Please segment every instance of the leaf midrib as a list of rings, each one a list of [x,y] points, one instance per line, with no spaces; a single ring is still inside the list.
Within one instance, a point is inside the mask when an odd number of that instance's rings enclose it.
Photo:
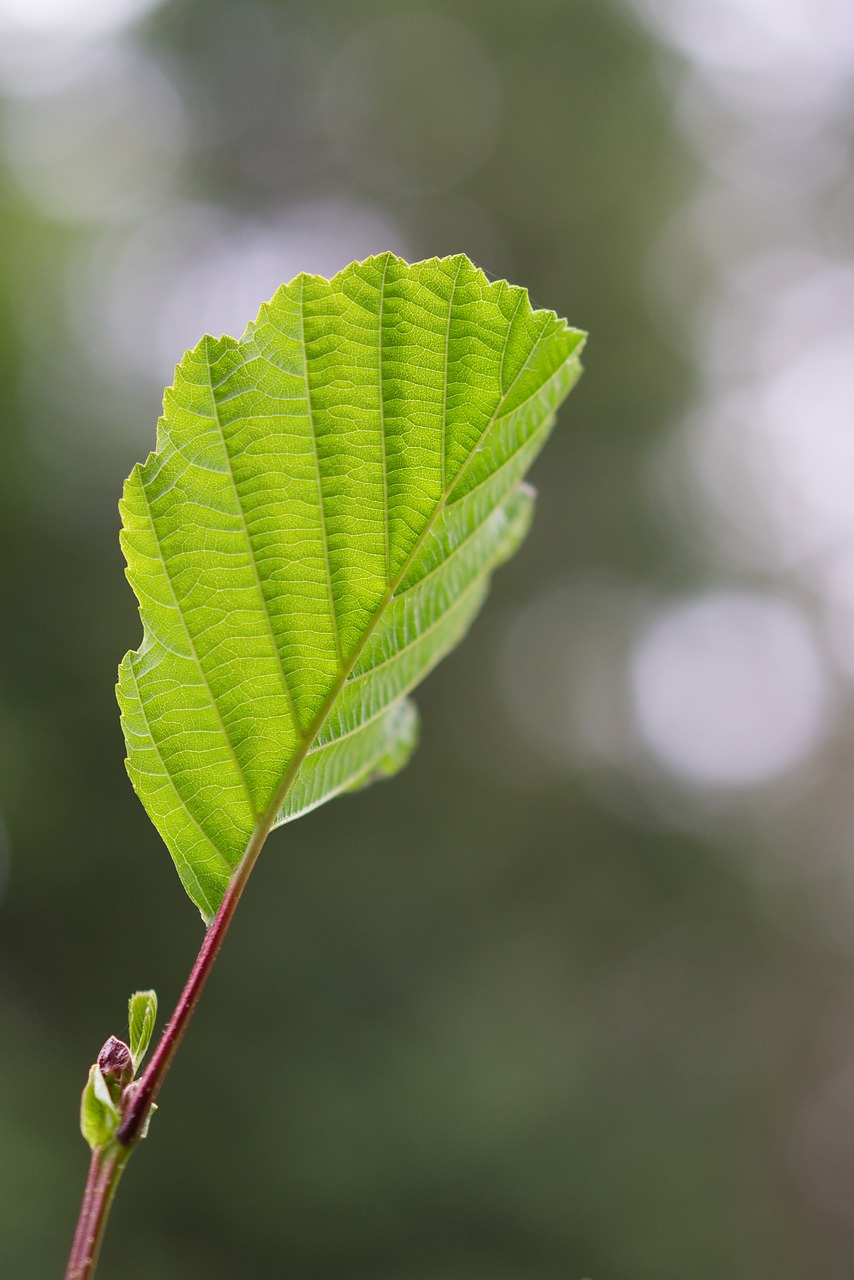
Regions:
[[[453,603],[438,617],[420,632],[416,638],[410,641],[393,654],[351,680],[352,665],[339,693],[343,691],[344,686],[354,687],[363,681],[372,679],[375,673],[382,670],[435,632],[450,618],[479,590],[485,590],[484,582],[478,577],[468,584]],[[337,745],[340,741],[345,741],[380,718],[391,710],[391,703],[367,718],[358,726],[316,746],[316,740],[325,720],[319,725],[306,756]],[[409,690],[405,689],[398,697],[403,698]],[[328,708],[327,717],[332,712],[334,703]]]

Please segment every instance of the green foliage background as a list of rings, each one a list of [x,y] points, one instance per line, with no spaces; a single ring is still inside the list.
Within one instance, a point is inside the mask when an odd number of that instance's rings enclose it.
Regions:
[[[533,531],[520,556],[501,571],[475,631],[419,692],[423,741],[409,769],[389,783],[338,801],[271,836],[152,1127],[152,1140],[127,1172],[102,1260],[104,1279],[501,1280],[842,1280],[854,1265],[851,1225],[813,1201],[796,1178],[797,1121],[822,1075],[825,1027],[840,1024],[854,977],[849,952],[828,945],[805,893],[758,884],[751,824],[671,822],[628,783],[585,767],[544,763],[522,736],[501,688],[507,639],[524,606],[556,584],[601,577],[639,588],[687,589],[707,579],[703,549],[674,537],[649,478],[649,460],[692,393],[696,375],[654,314],[646,264],[656,234],[695,182],[697,162],[673,122],[677,70],[626,8],[599,0],[456,1],[429,9],[477,36],[498,70],[503,110],[488,147],[473,117],[457,153],[423,78],[391,64],[386,112],[330,134],[336,82],[320,93],[315,76],[376,23],[412,7],[378,0],[168,0],[128,37],[182,94],[188,137],[173,187],[193,205],[253,217],[341,195],[371,202],[403,229],[411,258],[464,250],[491,273],[528,285],[533,299],[591,333],[584,376],[532,478],[541,492]],[[123,476],[152,445],[163,377],[116,377],[97,353],[80,357],[80,264],[101,231],[90,219],[50,216],[0,167],[0,812],[8,832],[8,877],[0,912],[0,1274],[25,1280],[61,1273],[88,1154],[76,1130],[78,1095],[102,1040],[122,1028],[128,992],[153,986],[170,1009],[199,943],[199,919],[125,776],[112,677],[121,654],[139,638],[135,603],[122,575],[116,506]],[[465,73],[455,110],[466,119]]]

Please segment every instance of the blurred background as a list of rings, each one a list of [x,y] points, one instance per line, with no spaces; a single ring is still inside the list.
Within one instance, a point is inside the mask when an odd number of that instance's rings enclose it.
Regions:
[[[61,1275],[87,1166],[75,1115],[87,1068],[136,987],[156,986],[168,1012],[200,943],[200,922],[127,781],[113,688],[115,664],[140,635],[116,540],[121,479],[152,448],[162,389],[182,351],[204,331],[237,333],[281,281],[389,248],[411,258],[462,251],[591,332],[586,372],[533,476],[541,495],[532,537],[500,575],[475,631],[421,690],[423,746],[403,776],[315,813],[272,837],[166,1090],[150,1143],[128,1169],[103,1253],[103,1280],[279,1280],[851,1280],[854,1256],[854,8],[835,0],[0,0],[0,1276],[29,1280]]]

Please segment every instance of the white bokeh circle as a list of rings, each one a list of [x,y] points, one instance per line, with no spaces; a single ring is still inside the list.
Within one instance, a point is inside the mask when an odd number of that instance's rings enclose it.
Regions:
[[[661,766],[688,781],[707,786],[740,787],[766,782],[804,762],[820,740],[829,722],[828,687],[821,655],[805,615],[787,599],[757,593],[714,591],[668,605],[656,613],[637,638],[630,664],[633,705],[639,737]]]

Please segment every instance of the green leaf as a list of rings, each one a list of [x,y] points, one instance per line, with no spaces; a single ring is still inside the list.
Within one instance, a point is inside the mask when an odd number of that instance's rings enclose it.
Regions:
[[[90,1068],[89,1076],[81,1098],[80,1125],[82,1135],[93,1150],[103,1146],[111,1139],[120,1122],[120,1114],[112,1098],[107,1084],[97,1063]]]
[[[155,453],[132,472],[124,491],[122,541],[144,628],[142,645],[121,664],[118,690],[132,782],[173,856],[183,884],[208,921],[215,912],[241,859],[259,847],[268,831],[344,791],[402,767],[415,741],[415,716],[405,696],[463,636],[482,604],[492,570],[514,552],[529,526],[533,494],[520,481],[551,431],[555,411],[578,377],[583,336],[550,311],[532,309],[525,290],[488,279],[463,256],[411,264],[387,254],[348,267],[330,281],[303,274],[279,290],[240,339],[206,337],[184,357],[166,394]]]
[[[128,1011],[129,1040],[134,1072],[138,1071],[140,1065],[146,1054],[155,1025],[158,1005],[156,992],[152,990],[135,992],[129,1000]]]

